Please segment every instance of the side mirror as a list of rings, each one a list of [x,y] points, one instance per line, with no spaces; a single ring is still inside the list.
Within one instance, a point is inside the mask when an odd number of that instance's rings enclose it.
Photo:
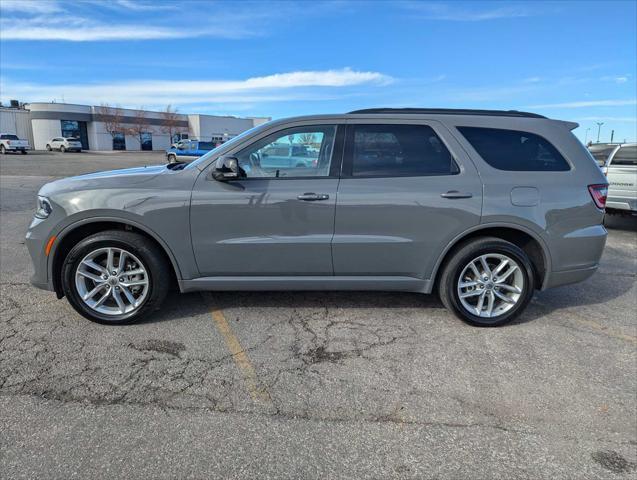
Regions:
[[[218,181],[226,181],[247,176],[241,167],[239,167],[238,160],[236,157],[223,157],[217,160],[217,165],[212,174],[213,178]]]

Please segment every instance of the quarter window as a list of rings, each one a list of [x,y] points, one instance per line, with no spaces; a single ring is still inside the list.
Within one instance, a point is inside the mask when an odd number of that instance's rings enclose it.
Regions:
[[[567,171],[571,169],[564,158],[551,143],[539,135],[528,132],[514,130],[477,127],[456,127],[483,159],[491,166],[499,170],[516,171]]]
[[[333,124],[328,126],[311,126],[292,128],[278,132],[258,141],[236,154],[240,166],[244,171],[247,178],[324,177],[329,176],[336,128]]]
[[[425,125],[375,124],[366,125],[361,124],[348,127],[348,148],[347,157],[351,159],[352,177],[386,177],[409,176],[447,175],[459,173],[458,167],[449,151],[431,127]]]

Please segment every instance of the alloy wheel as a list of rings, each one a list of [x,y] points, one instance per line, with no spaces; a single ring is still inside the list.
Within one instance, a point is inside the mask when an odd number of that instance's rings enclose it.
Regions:
[[[460,302],[467,312],[480,317],[492,318],[497,317],[511,310],[521,298],[524,288],[525,277],[518,263],[507,255],[493,253],[481,255],[470,261],[463,269],[458,279],[457,286],[457,291]]]
[[[86,255],[78,265],[75,274],[75,285],[80,298],[89,308],[101,314],[111,316],[119,316],[132,313],[141,307],[148,294],[150,285],[150,279],[145,266],[135,255],[123,249],[114,247],[98,248]]]

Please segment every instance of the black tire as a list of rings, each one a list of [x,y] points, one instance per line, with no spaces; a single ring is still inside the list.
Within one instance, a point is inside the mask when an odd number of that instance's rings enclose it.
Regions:
[[[136,322],[159,308],[167,293],[172,279],[170,269],[160,248],[144,236],[136,233],[118,230],[112,230],[97,233],[84,239],[74,246],[65,259],[62,268],[62,285],[64,293],[72,307],[85,318],[98,323],[107,324],[126,324]],[[137,309],[125,314],[115,315],[109,315],[98,312],[86,305],[80,297],[75,284],[75,273],[78,266],[84,257],[94,250],[106,247],[123,248],[137,257],[145,265],[149,279],[149,290],[144,301]]]
[[[504,240],[493,237],[482,237],[470,241],[459,247],[452,255],[443,268],[438,284],[438,293],[444,306],[462,320],[471,325],[482,327],[494,327],[503,325],[510,322],[523,312],[533,296],[535,281],[535,274],[533,266],[525,252],[516,245]],[[513,259],[519,265],[524,281],[522,291],[517,302],[510,310],[495,317],[481,317],[470,312],[461,303],[458,292],[458,280],[464,268],[474,259],[485,254],[503,254]]]
[[[60,146],[60,152],[64,153],[65,151],[66,153],[66,149],[64,145]]]
[[[27,153],[27,151],[26,150],[22,150],[21,153],[21,154],[26,155]]]
[[[4,145],[0,145],[0,153],[4,155],[5,153],[6,155],[6,149]]]
[[[46,146],[46,150],[50,152],[52,151],[52,147],[48,144]]]

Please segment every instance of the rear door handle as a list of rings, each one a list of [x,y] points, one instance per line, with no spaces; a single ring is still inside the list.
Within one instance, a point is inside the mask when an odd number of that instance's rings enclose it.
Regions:
[[[471,198],[473,194],[469,193],[461,192],[454,190],[441,194],[441,197],[449,199],[456,199]]]
[[[298,201],[299,200],[306,201],[317,201],[326,200],[330,199],[328,194],[318,194],[311,192],[306,192],[308,193],[301,194],[297,196]]]

